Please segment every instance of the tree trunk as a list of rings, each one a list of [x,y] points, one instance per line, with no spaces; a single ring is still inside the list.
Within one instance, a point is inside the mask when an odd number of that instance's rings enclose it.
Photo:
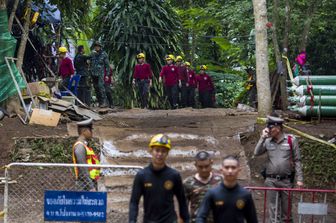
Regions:
[[[284,56],[288,57],[289,41],[289,33],[291,24],[290,15],[290,2],[291,1],[287,0],[285,2],[285,26],[283,42],[282,51]],[[283,74],[280,78],[280,86],[282,102],[282,110],[286,110],[288,106],[288,102],[287,85],[287,80],[288,72],[286,64],[287,60],[285,63],[281,57],[282,65],[284,66],[283,69],[284,73]]]
[[[319,2],[319,1],[312,0],[312,1],[310,4],[309,8],[308,8],[305,16],[304,29],[303,29],[301,41],[299,51],[305,51],[306,49],[307,44],[308,40],[308,37],[312,22],[314,13],[315,13],[318,7],[317,6]]]
[[[285,26],[283,42],[283,55],[287,56],[288,55],[289,39],[289,32],[291,24],[290,15],[291,10],[290,5],[290,0],[286,0],[285,3],[286,3],[285,8]]]
[[[278,17],[278,0],[273,0],[273,18],[272,32],[272,39],[274,47],[276,60],[277,66],[279,65],[279,62],[281,62],[281,55],[279,47],[278,39],[277,34]]]
[[[0,0],[0,10],[2,10],[6,9],[6,0]]]
[[[14,5],[13,3],[13,8],[11,12],[10,16],[8,20],[8,29],[11,34],[12,28],[13,23],[17,8],[19,1],[20,0],[15,0]]]
[[[278,0],[273,0],[273,16],[272,37],[275,53],[277,68],[277,72],[274,74],[277,75],[277,78],[273,78],[274,81],[275,79],[275,83],[272,83],[272,87],[273,86],[271,90],[273,91],[272,104],[273,104],[275,98],[278,92],[279,86],[280,84],[281,105],[281,109],[286,111],[288,104],[286,86],[286,76],[284,76],[284,65],[282,61],[282,58],[279,46],[277,32],[278,20],[279,16],[278,13],[279,9],[278,4]]]
[[[268,56],[268,51],[267,32],[266,27],[267,19],[267,15],[266,0],[253,0],[254,15],[255,21],[255,32],[256,54],[256,69],[257,79],[258,101],[258,116],[263,117],[270,114],[272,109],[271,100],[270,81],[269,77]]]
[[[27,13],[25,19],[24,25],[23,28],[24,28],[23,32],[21,36],[21,40],[19,48],[17,53],[17,57],[18,59],[16,65],[20,72],[22,70],[22,66],[25,52],[27,40],[29,36],[30,17],[31,15],[31,6],[32,0],[27,0],[27,6],[26,4],[27,9]]]

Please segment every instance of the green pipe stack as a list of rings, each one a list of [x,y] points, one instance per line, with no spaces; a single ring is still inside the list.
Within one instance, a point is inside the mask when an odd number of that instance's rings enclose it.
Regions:
[[[332,96],[324,95],[326,96],[321,96],[321,100],[319,96],[315,96],[313,97],[309,95],[304,95],[306,96],[299,96],[289,97],[288,100],[290,102],[294,104],[294,103],[301,107],[307,105],[307,106],[311,106],[311,104],[318,106],[320,103],[321,101],[321,106],[336,106],[336,96]]]
[[[289,110],[296,112],[304,116],[311,117],[317,117],[318,115],[319,106],[313,106],[312,108],[309,106],[305,106],[301,107],[297,106],[291,106],[293,107],[289,107]],[[336,106],[321,106],[321,117],[335,117],[336,115]]]
[[[290,106],[289,110],[299,113],[303,116],[310,117],[317,117],[320,112],[321,117],[336,117],[336,75],[321,75],[319,76],[299,76],[294,79],[293,85],[289,90],[294,96],[288,98],[289,102],[295,106]],[[312,88],[311,92],[308,91],[311,86]],[[311,94],[312,91],[313,97]]]
[[[336,76],[332,75],[321,75],[317,76],[298,76],[294,78],[294,82],[293,82],[296,86],[307,85],[307,81],[308,79],[308,84],[319,85],[336,85]]]

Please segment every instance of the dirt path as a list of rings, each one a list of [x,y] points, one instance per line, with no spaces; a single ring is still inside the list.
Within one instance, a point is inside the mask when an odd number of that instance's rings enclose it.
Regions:
[[[213,153],[215,161],[214,168],[219,169],[220,165],[220,161],[223,156],[230,154],[238,155],[240,157],[243,169],[239,179],[247,184],[250,180],[250,170],[247,164],[247,159],[243,148],[238,140],[238,134],[242,132],[253,131],[256,118],[255,114],[238,112],[234,110],[214,109],[195,110],[191,109],[187,109],[164,111],[156,111],[140,110],[136,109],[123,112],[110,114],[102,121],[95,123],[94,127],[95,131],[95,136],[100,138],[103,145],[103,162],[111,164],[146,166],[150,160],[150,156],[147,151],[149,141],[152,136],[159,133],[166,133],[172,140],[173,148],[169,155],[168,161],[169,165],[179,170],[183,178],[189,176],[195,172],[193,162],[193,158],[198,151],[205,150]],[[112,211],[126,214],[128,210],[128,205],[133,176],[124,171],[105,178],[105,185],[111,196],[110,205]],[[76,134],[76,130],[74,124],[68,127],[70,136]]]
[[[102,153],[102,163],[112,164],[146,166],[151,159],[147,151],[149,139],[157,133],[166,133],[172,140],[173,148],[168,159],[169,165],[179,170],[184,178],[194,173],[193,157],[199,150],[207,150],[214,154],[215,162],[214,168],[219,169],[221,157],[230,154],[239,155],[243,168],[240,178],[240,183],[244,185],[262,186],[264,182],[257,176],[265,159],[261,158],[250,160],[253,150],[258,139],[258,132],[262,126],[257,127],[257,133],[255,127],[256,114],[240,112],[229,109],[204,109],[200,110],[188,109],[173,110],[167,111],[161,110],[157,111],[134,109],[105,115],[104,120],[94,123],[94,135],[99,138],[103,146]],[[127,222],[129,196],[135,171],[116,171],[106,176],[100,185],[101,189],[108,192],[109,222],[116,223]],[[66,126],[62,124],[55,128],[50,128],[39,126],[24,126],[16,119],[5,119],[0,128],[0,140],[5,146],[0,160],[4,164],[9,162],[8,155],[14,142],[13,137],[38,136],[47,136],[54,135],[63,136],[67,134],[74,136],[78,134],[74,122]],[[307,131],[323,133],[327,138],[336,132],[335,122],[328,121],[318,125],[295,125],[294,127]],[[257,192],[254,196],[260,215],[262,214],[263,195]],[[239,140],[242,135],[245,140],[242,146]]]

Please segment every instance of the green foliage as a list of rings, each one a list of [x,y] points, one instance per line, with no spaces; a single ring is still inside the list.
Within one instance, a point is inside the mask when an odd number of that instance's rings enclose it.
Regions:
[[[309,140],[300,141],[300,146],[302,155],[302,159],[304,175],[304,180],[306,185],[311,188],[325,188],[330,189],[335,185],[336,181],[335,175],[336,171],[336,162],[334,158],[336,157],[336,150],[332,147]]]
[[[113,0],[107,1],[98,1],[99,13],[95,19],[95,28],[96,38],[101,40],[110,57],[115,62],[115,74],[117,75],[118,95],[125,107],[131,107],[134,99],[134,91],[131,83],[133,71],[136,61],[136,55],[141,52],[146,53],[146,59],[151,66],[155,76],[154,84],[151,93],[150,103],[153,108],[159,108],[161,105],[157,103],[162,95],[162,90],[157,83],[158,76],[163,63],[164,56],[168,54],[174,54],[180,51],[178,43],[181,35],[180,28],[180,22],[176,14],[168,4],[163,1],[147,0],[135,1]]]
[[[231,69],[235,67],[248,66],[254,66],[254,53],[253,38],[251,42],[250,34],[254,27],[252,2],[245,0],[240,1],[226,0],[219,1],[217,0],[210,0],[206,1],[193,1],[188,3],[173,1],[177,8],[178,13],[182,21],[184,32],[188,32],[193,38],[194,47],[196,50],[194,55],[191,55],[194,63],[201,64],[205,64],[224,67],[227,69]],[[187,47],[184,47],[184,50],[191,50]]]
[[[234,100],[240,93],[244,88],[242,87],[244,82],[244,78],[241,76],[234,74],[227,73],[207,72],[212,78],[213,79],[216,90],[216,100],[217,106],[228,108],[232,107]]]
[[[72,147],[74,143],[77,139],[76,137],[70,137],[68,138],[28,138],[17,140],[13,149],[10,156],[13,162],[21,161],[28,162],[40,162],[63,163],[72,163]],[[90,141],[89,146],[93,148],[98,155],[99,151],[98,140],[94,139],[93,141]]]

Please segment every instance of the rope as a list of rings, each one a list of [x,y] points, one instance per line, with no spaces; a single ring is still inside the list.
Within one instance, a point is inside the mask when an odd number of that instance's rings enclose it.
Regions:
[[[314,100],[313,85],[311,80],[309,76],[309,74],[306,79],[307,89],[307,93],[310,94],[310,105],[311,103],[310,109],[312,112],[314,105]]]
[[[292,83],[294,84],[294,79],[293,74],[291,69],[289,60],[286,56],[282,55],[282,58],[286,60],[286,63],[289,76]]]

